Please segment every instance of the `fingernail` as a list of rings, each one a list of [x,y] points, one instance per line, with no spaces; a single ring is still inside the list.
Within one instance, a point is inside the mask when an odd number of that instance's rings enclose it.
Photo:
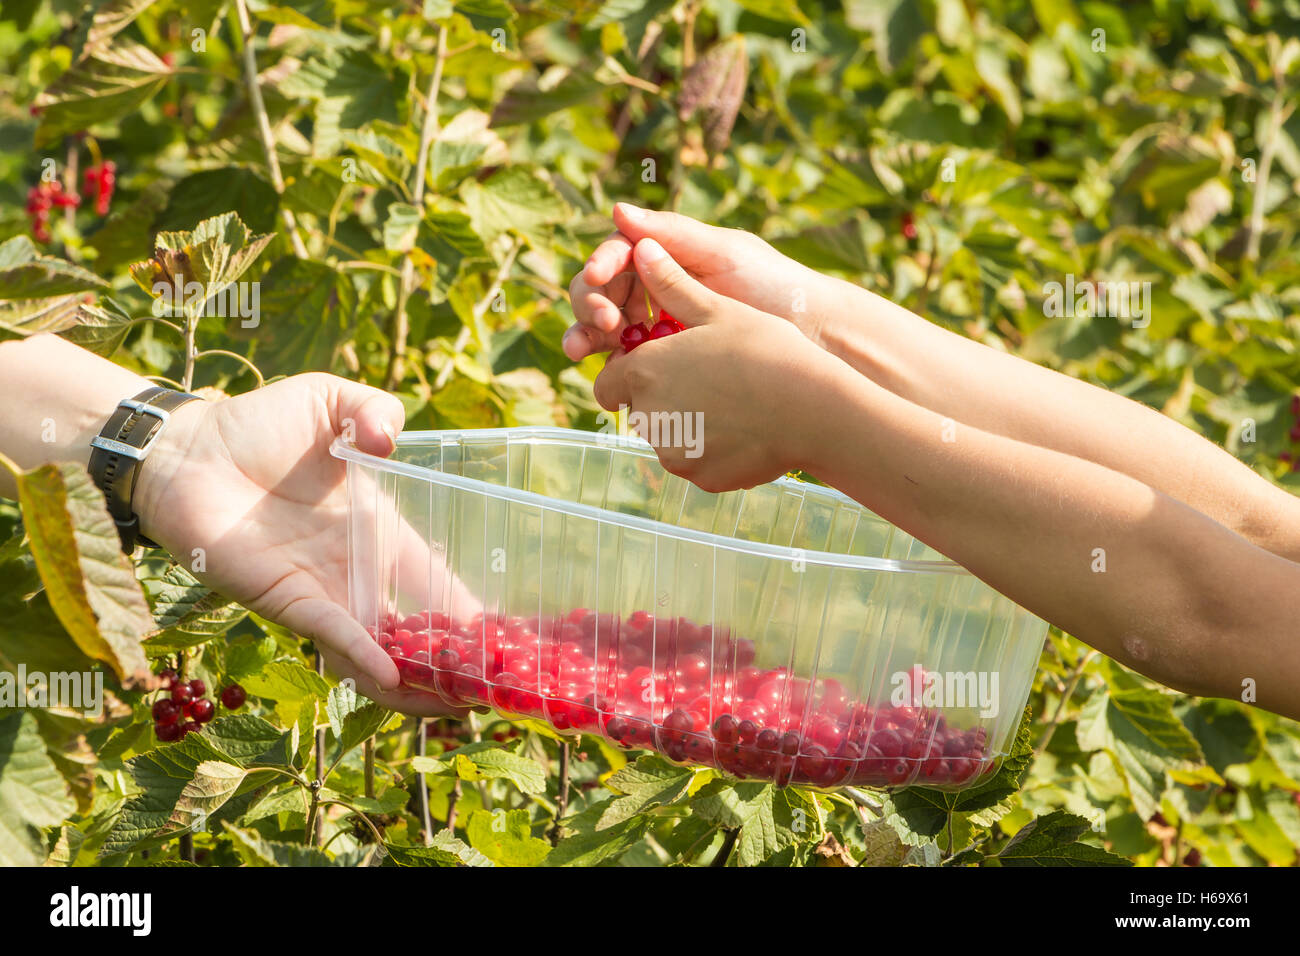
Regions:
[[[640,221],[644,219],[646,214],[646,210],[626,202],[621,202],[616,204],[624,216],[633,221]]]
[[[667,254],[663,247],[655,240],[646,238],[637,243],[635,251],[636,255],[644,263],[650,263],[655,262],[666,257]]]
[[[395,449],[396,446],[396,433],[392,425],[386,421],[380,423],[380,429],[390,440]]]
[[[561,343],[562,349],[569,358],[573,358],[571,347],[577,340],[577,336],[581,334],[579,329],[575,326],[570,326],[563,334]]]

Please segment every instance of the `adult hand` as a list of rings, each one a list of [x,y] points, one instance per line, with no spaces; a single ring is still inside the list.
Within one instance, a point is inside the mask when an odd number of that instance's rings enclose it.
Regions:
[[[178,409],[142,468],[133,502],[144,534],[164,546],[185,565],[201,547],[205,569],[196,575],[214,590],[314,641],[333,672],[356,680],[358,691],[390,708],[420,716],[463,712],[441,705],[433,694],[398,689],[400,675],[391,659],[347,610],[348,506],[345,463],[330,455],[329,444],[348,427],[361,451],[382,456],[392,453],[405,413],[397,398],[379,390],[326,374],[303,374],[218,402],[191,403]]]

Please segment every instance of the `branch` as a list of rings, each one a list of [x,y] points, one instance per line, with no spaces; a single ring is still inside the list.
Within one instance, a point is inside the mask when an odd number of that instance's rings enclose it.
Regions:
[[[245,0],[234,0],[242,37],[245,80],[250,101],[266,156],[271,183],[278,196],[283,196],[285,186],[280,168],[267,112],[261,92],[252,42],[254,34]],[[288,235],[296,256],[301,259],[308,258],[308,253],[297,230],[296,220],[291,210],[281,204],[280,212],[288,231]]]
[[[432,143],[439,130],[438,111],[437,104],[447,52],[447,29],[445,23],[439,27],[435,65],[424,107],[425,111],[411,190],[414,205],[422,216],[428,161]],[[404,258],[398,297],[390,328],[390,353],[385,378],[386,389],[393,389],[404,377],[404,359],[409,331],[409,320],[406,312],[408,300],[415,286],[414,263],[408,251]]]
[[[440,371],[434,383],[434,390],[440,390],[446,383],[454,368],[454,358],[462,352],[468,344],[474,328],[486,312],[501,289],[523,245],[523,240],[517,237],[498,269],[493,281],[485,293],[472,308],[472,324],[463,325],[453,346],[453,357]]]

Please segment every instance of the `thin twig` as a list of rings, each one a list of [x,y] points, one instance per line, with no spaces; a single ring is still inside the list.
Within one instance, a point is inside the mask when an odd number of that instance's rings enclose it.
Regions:
[[[486,292],[475,304],[472,309],[472,322],[462,326],[454,343],[452,357],[440,370],[433,386],[435,391],[440,390],[446,383],[453,371],[455,357],[464,351],[478,322],[486,312],[500,291],[523,245],[523,240],[517,237],[498,269],[493,281]]]
[[[432,825],[428,787],[426,777],[422,773],[417,775],[417,810],[421,824],[423,840],[426,846],[431,845],[432,839]],[[418,756],[423,757],[427,755],[427,749],[426,718],[421,717],[416,719],[416,744],[415,749]]]
[[[373,736],[365,741],[363,745],[364,773],[364,795],[372,800],[375,796],[375,740]]]
[[[1058,705],[1042,739],[1034,749],[1035,758],[1042,754],[1050,742],[1058,725],[1061,721],[1066,707],[1072,697],[1086,667],[1099,652],[1092,650],[1082,658],[1074,670],[1067,688],[1062,694]]]
[[[271,184],[278,196],[283,196],[285,186],[278,160],[274,139],[264,101],[261,92],[253,46],[254,32],[245,0],[235,0],[236,11],[242,36],[244,73],[250,104],[253,111],[266,157]],[[308,259],[308,252],[298,232],[295,218],[291,210],[280,203],[280,213],[288,231],[288,236],[296,256],[301,259]]]
[[[257,387],[261,387],[266,383],[259,369],[245,357],[234,352],[222,349],[209,349],[196,353],[195,360],[211,356],[222,356],[232,358],[237,360],[247,367],[257,379]]]
[[[447,29],[445,23],[439,27],[435,65],[424,107],[425,111],[416,165],[411,186],[413,204],[422,216],[428,160],[433,141],[439,131],[438,99],[447,52]],[[392,390],[404,376],[405,353],[409,334],[409,319],[407,315],[407,304],[415,284],[414,261],[408,251],[404,258],[398,293],[398,299],[391,322],[389,359],[385,377],[386,387]]]
[[[712,867],[725,867],[727,861],[736,843],[740,833],[740,827],[736,827],[727,829],[723,844],[718,853],[709,865]]]
[[[458,776],[454,781],[448,802],[447,826],[447,830],[454,833],[457,813],[457,806],[462,793],[462,783]]]
[[[560,838],[561,820],[566,814],[569,795],[570,744],[567,740],[560,743],[559,754],[559,775],[556,806],[554,816],[554,824],[550,832],[550,837],[552,845],[558,844]]]
[[[320,792],[323,788],[327,774],[324,770],[325,749],[326,741],[326,726],[320,726],[315,733],[315,762],[316,778],[313,784],[313,804],[318,801]],[[315,818],[315,832],[308,830],[315,844],[319,845],[323,837],[323,817],[317,814]],[[315,654],[315,669],[317,674],[323,677],[325,673],[325,664],[322,656],[318,650]]]

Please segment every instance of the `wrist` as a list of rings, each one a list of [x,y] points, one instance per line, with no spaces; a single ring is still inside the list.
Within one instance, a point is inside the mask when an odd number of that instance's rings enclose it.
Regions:
[[[176,510],[169,502],[170,490],[176,487],[176,475],[189,455],[199,425],[210,408],[206,401],[192,401],[174,410],[147,457],[140,464],[132,499],[132,509],[138,519],[141,534],[168,548],[174,543]]]

